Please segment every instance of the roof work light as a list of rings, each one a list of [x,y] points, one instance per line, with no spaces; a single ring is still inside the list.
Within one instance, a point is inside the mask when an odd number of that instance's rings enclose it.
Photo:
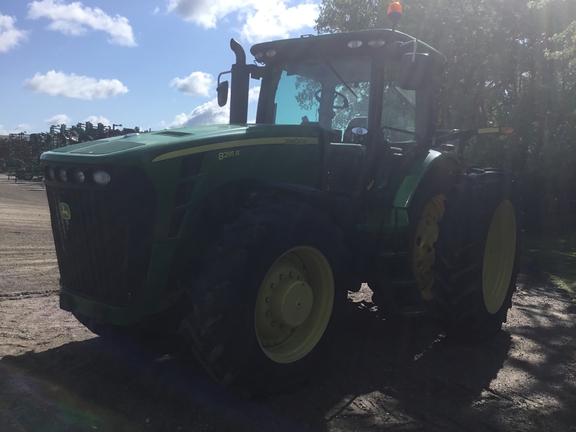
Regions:
[[[398,2],[392,2],[389,6],[387,14],[388,18],[392,23],[392,30],[395,30],[396,26],[398,23],[402,15],[402,7],[400,3]]]

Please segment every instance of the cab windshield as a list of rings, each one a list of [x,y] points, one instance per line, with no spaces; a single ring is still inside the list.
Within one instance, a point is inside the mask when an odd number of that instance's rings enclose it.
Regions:
[[[363,133],[368,132],[368,121],[371,92],[371,57],[327,61],[323,60],[308,61],[289,64],[275,71],[278,81],[274,102],[274,117],[271,121],[276,124],[301,124],[312,123],[334,133],[335,141],[352,142],[355,128],[360,127]],[[382,94],[378,96],[382,105],[380,126],[389,142],[413,139],[415,128],[415,92],[403,90],[397,87],[394,80],[385,80]]]

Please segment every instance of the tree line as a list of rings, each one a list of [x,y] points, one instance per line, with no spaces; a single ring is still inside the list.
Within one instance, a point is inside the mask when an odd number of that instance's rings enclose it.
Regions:
[[[397,29],[428,43],[444,53],[449,60],[442,81],[439,101],[438,124],[441,129],[460,129],[501,125],[514,126],[515,134],[502,139],[485,140],[472,147],[468,155],[470,162],[501,166],[512,170],[521,178],[524,191],[525,227],[530,230],[559,234],[576,227],[576,171],[573,167],[576,160],[576,0],[404,0],[402,4],[404,13]],[[375,0],[323,0],[316,23],[318,33],[340,32],[390,26],[387,16],[388,3]]]

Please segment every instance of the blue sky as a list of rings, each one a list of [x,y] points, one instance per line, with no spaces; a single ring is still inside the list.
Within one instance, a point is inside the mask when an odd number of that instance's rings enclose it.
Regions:
[[[228,70],[235,59],[229,47],[229,38],[235,38],[244,46],[250,62],[249,46],[257,42],[314,33],[313,26],[318,14],[320,0],[147,0],[143,1],[91,0],[76,1],[62,0],[38,0],[29,2],[18,0],[0,0],[0,135],[23,132],[32,133],[47,131],[52,123],[72,125],[89,121],[155,130],[191,125],[228,122],[228,111],[216,105],[216,80],[219,73]]]

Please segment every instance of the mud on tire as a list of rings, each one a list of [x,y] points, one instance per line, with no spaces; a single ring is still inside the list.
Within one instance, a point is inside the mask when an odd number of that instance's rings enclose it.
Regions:
[[[474,169],[460,176],[450,199],[445,202],[445,213],[439,224],[440,228],[436,247],[436,258],[433,270],[435,280],[433,290],[438,315],[446,330],[448,336],[471,341],[484,339],[497,333],[506,320],[515,288],[520,256],[521,230],[518,186],[516,178],[506,171],[490,169]]]
[[[342,242],[342,234],[325,213],[297,203],[278,203],[242,212],[237,220],[223,227],[215,245],[207,251],[203,264],[204,270],[200,278],[191,281],[186,288],[192,300],[193,307],[182,323],[182,331],[191,339],[193,354],[214,381],[247,395],[258,395],[282,392],[302,384],[314,374],[322,359],[335,320],[334,313],[346,299],[347,291],[340,286],[340,272],[347,257]]]

